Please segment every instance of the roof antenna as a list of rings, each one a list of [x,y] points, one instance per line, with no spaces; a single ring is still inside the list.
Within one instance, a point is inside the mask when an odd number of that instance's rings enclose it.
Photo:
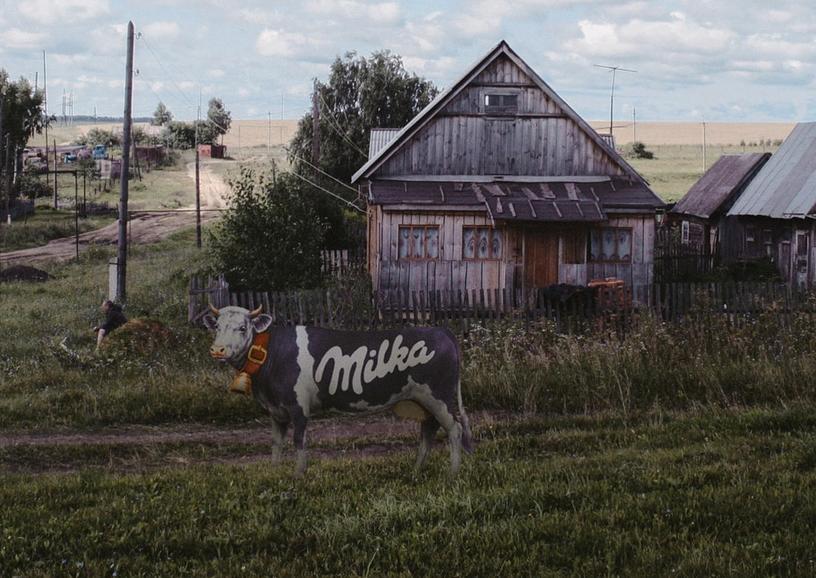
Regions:
[[[612,72],[612,76],[610,100],[610,118],[609,133],[613,143],[614,143],[613,130],[614,100],[615,83],[617,70],[618,71],[633,73],[637,73],[637,71],[620,67],[621,66],[613,66],[594,64],[593,66],[606,69]]]

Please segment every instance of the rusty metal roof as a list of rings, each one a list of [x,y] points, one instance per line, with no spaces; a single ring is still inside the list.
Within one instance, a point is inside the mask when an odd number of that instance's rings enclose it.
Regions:
[[[747,186],[728,213],[729,216],[760,216],[783,219],[802,218],[814,214],[816,207],[816,122],[798,124],[776,152]]]
[[[399,128],[375,128],[370,130],[370,136],[368,157],[372,158],[392,140],[400,130]]]
[[[691,188],[675,206],[672,210],[673,213],[692,216],[706,219],[721,211],[728,210],[729,205],[757,173],[770,157],[770,153],[750,153],[735,155],[722,155]]]
[[[602,178],[594,182],[549,181],[480,181],[476,182],[377,180],[370,182],[369,202],[373,204],[406,206],[406,208],[431,208],[442,211],[451,206],[471,208],[475,211],[487,211],[494,220],[523,221],[584,222],[605,220],[607,211],[624,210],[650,212],[664,205],[647,186],[620,179]]]

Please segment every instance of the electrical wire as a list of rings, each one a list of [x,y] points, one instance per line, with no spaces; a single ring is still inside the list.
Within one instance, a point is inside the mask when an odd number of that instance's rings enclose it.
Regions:
[[[367,159],[368,155],[357,146],[341,129],[336,119],[326,103],[325,99],[323,98],[322,93],[318,90],[317,92],[323,105],[323,109],[327,112],[331,120],[330,120],[329,124],[341,138],[342,138],[356,150],[365,158]]]

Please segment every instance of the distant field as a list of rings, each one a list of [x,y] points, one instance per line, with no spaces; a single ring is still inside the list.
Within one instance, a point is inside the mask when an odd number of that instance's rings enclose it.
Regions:
[[[634,138],[649,145],[703,145],[703,125],[698,122],[638,122],[634,130],[631,122],[619,122],[615,123],[614,133],[616,144],[621,145],[631,143]],[[785,139],[793,128],[795,123],[714,123],[706,123],[706,141],[708,145],[739,145],[743,141],[747,143],[770,139],[772,141]],[[608,133],[609,121],[590,121],[591,126],[601,133]]]

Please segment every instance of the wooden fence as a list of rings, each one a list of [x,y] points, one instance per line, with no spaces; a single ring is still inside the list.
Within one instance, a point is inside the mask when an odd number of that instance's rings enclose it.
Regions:
[[[599,327],[624,331],[645,314],[669,322],[686,322],[714,315],[720,316],[735,324],[746,322],[771,309],[780,319],[798,312],[813,311],[808,295],[796,292],[786,285],[767,283],[674,283],[646,286],[638,289],[652,296],[648,304],[634,304],[631,288],[618,289],[606,287],[565,291],[556,287],[546,289],[409,292],[400,291],[374,292],[355,290],[316,290],[285,292],[232,292],[223,279],[213,278],[203,279],[193,278],[190,283],[189,320],[197,324],[208,310],[208,301],[217,307],[235,305],[251,309],[262,306],[264,311],[272,316],[274,325],[283,326],[302,324],[347,329],[366,329],[412,325],[454,325],[466,331],[473,322],[490,323],[502,320],[533,321],[547,319],[555,323],[559,332],[572,333]]]

